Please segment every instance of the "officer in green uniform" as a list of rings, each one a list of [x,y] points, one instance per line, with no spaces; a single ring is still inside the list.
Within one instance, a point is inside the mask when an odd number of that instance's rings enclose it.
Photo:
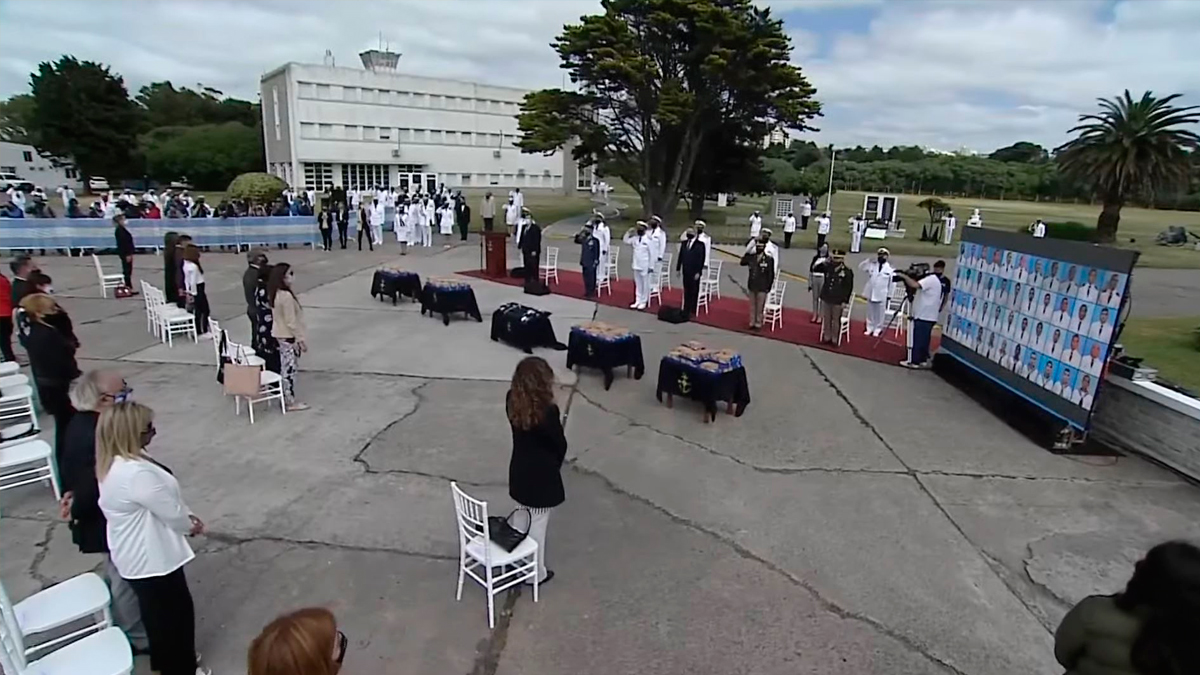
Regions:
[[[854,273],[844,263],[845,251],[834,249],[829,260],[819,265],[824,275],[824,283],[820,292],[822,321],[822,326],[820,339],[821,343],[836,344],[839,332],[843,305],[850,301],[854,286]]]

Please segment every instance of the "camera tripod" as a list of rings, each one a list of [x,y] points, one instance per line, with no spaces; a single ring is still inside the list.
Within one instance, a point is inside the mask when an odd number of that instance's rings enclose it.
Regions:
[[[914,294],[906,293],[904,298],[891,317],[883,328],[872,346],[872,350],[876,349],[878,345],[882,340],[887,331],[892,328],[894,322],[903,314],[909,314],[906,310],[910,310]],[[912,355],[912,341],[911,326],[905,328],[906,342],[906,360],[910,360]]]

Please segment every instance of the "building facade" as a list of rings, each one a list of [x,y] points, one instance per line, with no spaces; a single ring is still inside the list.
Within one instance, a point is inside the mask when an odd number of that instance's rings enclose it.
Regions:
[[[82,189],[82,180],[76,167],[68,162],[53,161],[50,157],[41,155],[33,146],[29,145],[0,141],[0,173],[14,174],[36,186],[40,186],[49,193],[53,194],[54,189],[65,184],[74,189]]]
[[[428,191],[443,183],[452,189],[513,189],[567,193],[591,188],[591,171],[579,171],[566,150],[548,156],[523,153],[513,145],[518,139],[517,116],[525,90],[403,74],[395,70],[400,54],[372,49],[360,55],[364,69],[290,63],[265,74],[260,81],[267,170],[293,186],[324,190],[339,185],[349,190],[382,187]]]

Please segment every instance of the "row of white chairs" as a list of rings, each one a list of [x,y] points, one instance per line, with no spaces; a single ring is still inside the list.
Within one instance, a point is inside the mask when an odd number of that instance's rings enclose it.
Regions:
[[[246,403],[251,425],[255,422],[254,403],[267,403],[278,399],[282,415],[286,413],[286,403],[283,394],[283,384],[281,375],[265,368],[265,360],[250,347],[230,341],[227,331],[223,330],[217,320],[209,318],[209,331],[212,337],[217,368],[221,368],[224,360],[239,365],[259,368],[259,390],[257,396],[247,396],[235,395],[235,415],[239,416],[242,402]]]
[[[0,582],[0,664],[7,675],[127,675],[133,671],[133,653],[128,639],[120,629],[114,626],[110,609],[111,595],[107,584],[95,573],[88,572],[62,582],[13,604]],[[75,630],[52,639],[44,639],[46,635],[69,626],[76,626]],[[34,659],[34,655],[52,648],[58,648]]]
[[[53,452],[49,444],[39,439],[40,426],[33,400],[34,386],[26,375],[20,373],[18,364],[14,362],[0,363],[0,491],[40,482],[47,483],[51,488],[57,500],[60,496],[59,482],[52,456]]]
[[[147,330],[173,348],[173,339],[175,335],[189,335],[197,343],[197,329],[193,314],[175,305],[167,303],[163,291],[144,281],[140,281],[147,323]]]

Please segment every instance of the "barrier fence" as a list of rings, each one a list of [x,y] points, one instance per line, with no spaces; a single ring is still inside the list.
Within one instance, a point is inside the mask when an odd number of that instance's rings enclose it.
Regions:
[[[315,216],[281,216],[271,217],[160,219],[128,219],[126,224],[138,248],[158,249],[162,247],[164,234],[171,231],[188,234],[199,246],[267,246],[279,244],[320,246],[320,237]],[[28,218],[0,218],[0,250],[49,249],[115,249],[114,228],[111,219],[95,218],[58,218],[50,219]],[[356,225],[352,218],[351,229]]]

